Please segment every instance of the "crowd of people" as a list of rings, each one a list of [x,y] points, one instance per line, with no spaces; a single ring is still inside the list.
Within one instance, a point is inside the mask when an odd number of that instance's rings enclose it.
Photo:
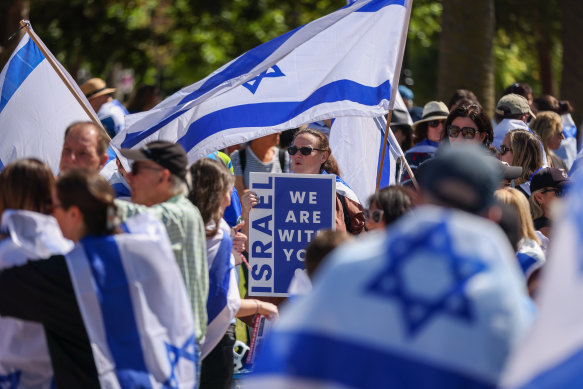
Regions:
[[[335,231],[321,231],[306,249],[305,279],[293,279],[289,293],[310,300],[312,283],[335,269],[323,263],[346,257],[341,247],[358,245],[360,251],[347,249],[355,258],[371,258],[378,245],[362,239],[391,241],[392,227],[404,225],[424,211],[434,216],[434,207],[472,215],[477,224],[497,224],[503,232],[516,269],[521,269],[524,300],[515,315],[534,316],[540,274],[544,272],[548,247],[552,244],[552,221],[569,184],[573,150],[564,151],[563,119],[573,108],[549,95],[533,99],[531,88],[524,84],[512,84],[497,103],[494,118],[490,118],[471,91],[457,90],[449,106],[440,101],[429,101],[423,108],[410,111],[419,117],[410,127],[397,111],[393,118],[404,157],[416,179],[408,175],[395,177],[397,185],[381,188],[364,201],[343,180],[325,133],[309,125],[294,131],[289,144],[282,144],[279,133],[255,139],[229,154],[223,149],[191,164],[180,144],[157,140],[137,149],[121,149],[116,157],[108,147],[108,137],[120,132],[124,115],[151,108],[159,100],[156,88],[141,88],[126,110],[111,94],[116,91],[99,79],[92,79],[80,87],[102,121],[103,128],[91,122],[72,123],[66,130],[57,178],[43,161],[25,158],[6,165],[0,173],[0,329],[0,376],[19,387],[116,387],[128,383],[153,382],[170,387],[229,388],[232,383],[236,317],[252,324],[259,314],[276,321],[283,299],[240,296],[240,288],[248,274],[247,254],[250,214],[260,199],[249,187],[249,172],[336,175],[336,210]],[[269,343],[264,354],[293,374],[294,356],[274,352]],[[508,353],[496,351],[497,378]],[[345,305],[329,304],[330,317],[337,317],[336,309],[351,309],[349,300]],[[500,342],[511,344],[524,326],[518,326]],[[259,373],[270,374],[274,372],[259,365],[266,359],[257,361]],[[314,302],[324,293],[325,284],[315,292]],[[119,159],[126,158],[131,165],[127,172]],[[377,248],[378,261],[389,255]],[[319,320],[299,315],[294,320]],[[444,352],[450,335],[443,335]],[[430,218],[418,225],[438,223]],[[372,311],[369,321],[379,320]],[[419,230],[407,230],[412,238]]]

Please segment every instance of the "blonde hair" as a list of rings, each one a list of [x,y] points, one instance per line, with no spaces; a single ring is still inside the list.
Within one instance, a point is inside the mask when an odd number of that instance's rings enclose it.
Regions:
[[[520,129],[516,129],[507,133],[509,140],[510,146],[513,152],[512,166],[519,166],[523,168],[522,176],[515,180],[515,185],[519,185],[525,182],[529,181],[531,175],[539,168],[543,166],[542,153],[538,137],[529,131]]]
[[[511,206],[516,210],[519,217],[520,229],[520,237],[534,240],[537,244],[541,243],[535,232],[533,221],[530,211],[529,203],[525,196],[519,191],[513,188],[502,188],[494,192],[494,195],[497,200],[503,203]]]
[[[544,211],[541,204],[539,204],[534,195],[537,193],[541,193],[546,188],[542,188],[540,189],[535,191],[531,193],[531,195],[529,199],[530,209],[533,221],[539,218],[544,216]]]
[[[530,125],[531,129],[539,136],[542,141],[544,149],[547,154],[551,154],[548,144],[551,137],[557,132],[562,132],[562,120],[560,116],[556,113],[551,111],[544,111],[538,113],[536,119],[533,120]]]

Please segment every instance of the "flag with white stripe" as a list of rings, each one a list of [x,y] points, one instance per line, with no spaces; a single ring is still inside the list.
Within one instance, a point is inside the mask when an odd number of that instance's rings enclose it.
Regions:
[[[396,92],[396,86],[405,42],[410,10],[410,0],[363,0],[350,5],[261,45],[240,56],[204,79],[176,93],[151,110],[126,117],[126,130],[117,135],[112,142],[115,147],[132,148],[159,139],[180,143],[186,150],[191,162],[218,149],[314,121],[351,115],[376,117],[385,114],[392,105],[391,98]]]
[[[406,215],[386,232],[375,233],[333,252],[315,278],[313,291],[304,298],[299,297],[286,309],[266,340],[255,366],[256,372],[245,385],[256,388],[491,388],[496,386],[510,348],[529,327],[533,316],[532,308],[524,301],[527,297],[523,279],[507,239],[496,225],[482,218],[462,212],[423,206]]]
[[[145,212],[126,225],[132,233],[99,237],[85,236],[66,257],[65,256],[81,312],[91,343],[101,387],[188,388],[196,387],[198,349],[194,333],[192,313],[183,280],[174,258],[170,242],[162,224]],[[135,233],[133,226],[139,226],[139,233]]]
[[[233,320],[240,307],[240,298],[237,280],[235,272],[235,260],[232,253],[232,241],[230,237],[230,227],[222,218],[220,222],[220,227],[216,234],[206,240],[207,248],[207,257],[209,272],[209,293],[207,304],[208,325],[204,343],[201,346],[201,356],[203,358],[210,353],[219,342],[224,335],[228,327]]]
[[[503,383],[505,388],[580,388],[583,381],[583,309],[580,302],[583,295],[583,172],[578,171],[557,216],[555,216],[553,227],[553,240],[547,252],[549,258],[544,267],[537,300],[540,310],[532,329],[512,355],[506,370]]]
[[[59,165],[65,130],[74,121],[90,121],[91,119],[55,71],[39,48],[26,33],[0,74],[0,138],[0,169],[16,159],[28,157],[35,157],[47,163],[55,174],[59,172]],[[83,95],[77,85],[62,66],[60,68],[83,99]],[[58,64],[57,60],[47,51],[48,55]]]

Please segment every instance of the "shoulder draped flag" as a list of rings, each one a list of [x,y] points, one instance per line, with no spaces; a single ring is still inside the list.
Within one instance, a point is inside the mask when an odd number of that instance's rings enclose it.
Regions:
[[[504,376],[503,388],[582,388],[583,378],[583,308],[580,303],[583,296],[583,171],[577,171],[560,213],[553,225],[553,239],[548,252],[548,260],[544,267],[537,300],[540,310],[531,332],[524,338],[511,357]]]
[[[29,35],[25,34],[0,74],[0,138],[0,169],[17,158],[34,157],[47,162],[54,173],[58,173],[59,164],[65,129],[74,121],[91,121],[91,119],[50,64],[45,56]],[[62,66],[60,67],[75,89],[79,88]],[[58,64],[57,60],[46,50],[47,54]],[[82,92],[78,90],[79,95],[84,98]]]
[[[316,276],[312,292],[304,298],[299,297],[285,310],[267,338],[257,360],[254,374],[246,384],[255,388],[463,388],[495,388],[509,351],[519,336],[527,330],[533,316],[530,306],[525,304],[526,290],[511,247],[500,229],[490,222],[466,213],[426,206],[411,212],[385,233],[374,234],[334,252]]]
[[[226,222],[221,219],[220,227],[217,233],[212,237],[206,239],[207,249],[207,257],[209,272],[209,293],[207,304],[208,325],[204,343],[201,346],[201,357],[203,358],[210,353],[219,342],[225,333],[228,327],[233,320],[240,307],[240,298],[237,280],[235,270],[235,261],[232,252],[232,241],[230,237],[230,228]]]
[[[161,139],[180,143],[186,150],[191,162],[224,147],[314,121],[350,115],[377,117],[386,113],[391,105],[391,98],[401,62],[410,11],[410,0],[366,0],[360,1],[298,28],[253,49],[227,64],[204,79],[174,94],[151,110],[126,117],[126,130],[119,133],[112,142],[116,148],[130,148]]]

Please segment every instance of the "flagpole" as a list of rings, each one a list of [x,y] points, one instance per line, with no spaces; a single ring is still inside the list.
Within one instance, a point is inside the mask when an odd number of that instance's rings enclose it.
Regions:
[[[406,20],[403,24],[401,35],[401,39],[399,51],[399,56],[397,60],[395,71],[391,86],[391,93],[389,105],[389,111],[384,135],[380,166],[377,173],[376,191],[380,188],[380,183],[388,139],[389,134],[392,130],[390,128],[390,122],[392,117],[392,113],[396,96],[403,59],[405,46],[407,37],[408,28],[413,0],[408,0],[406,10]],[[401,150],[401,153],[399,157],[404,164],[416,189],[418,189],[418,184]]]
[[[111,138],[96,115],[92,108],[88,106],[78,93],[62,70],[55,61],[52,55],[41,40],[32,29],[31,26],[30,21],[21,19],[20,24],[26,31],[58,75],[81,106],[85,112],[91,119],[91,120],[97,127],[101,128],[109,140],[111,140]]]

